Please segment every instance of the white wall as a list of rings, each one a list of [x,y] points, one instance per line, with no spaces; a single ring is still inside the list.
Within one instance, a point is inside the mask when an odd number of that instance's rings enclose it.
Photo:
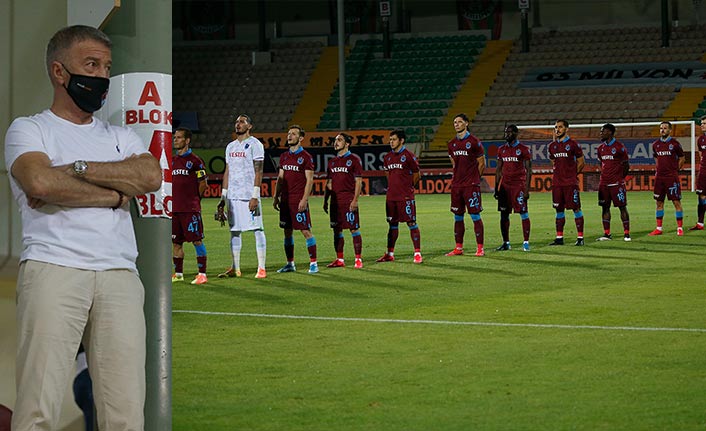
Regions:
[[[61,1],[41,0],[11,0],[0,2],[0,24],[2,35],[0,45],[0,95],[0,158],[2,165],[0,176],[0,271],[7,270],[8,255],[16,261],[21,251],[20,220],[15,203],[11,196],[5,168],[4,151],[4,139],[7,128],[14,118],[35,113],[47,108],[51,102],[52,91],[47,76],[44,59],[46,43],[56,30],[66,25],[66,3]]]
[[[6,130],[15,117],[36,113],[48,107],[51,101],[52,93],[44,64],[44,54],[47,41],[56,30],[66,25],[66,2],[53,0],[1,0],[0,5],[0,210],[0,275],[13,277],[17,270],[17,259],[21,251],[21,229],[18,210],[11,196],[5,168],[4,148]],[[14,301],[1,297],[3,318],[2,337],[3,354],[0,358],[0,403],[13,409],[15,398],[14,369],[14,321],[8,318],[14,314]],[[80,411],[73,404],[71,397],[67,397],[63,412],[71,412],[62,416],[61,427],[80,418]]]
[[[11,67],[10,61],[11,45],[11,8],[9,2],[0,2],[0,130],[1,134],[0,139],[0,266],[10,256],[11,218],[14,212],[12,207],[8,180],[6,174],[4,152],[4,132],[9,124],[11,113],[10,81]]]

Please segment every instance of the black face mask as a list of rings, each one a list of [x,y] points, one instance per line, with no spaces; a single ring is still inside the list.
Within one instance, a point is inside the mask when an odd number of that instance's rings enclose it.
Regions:
[[[108,78],[83,75],[73,74],[62,64],[62,66],[70,76],[68,87],[65,87],[69,95],[77,106],[82,110],[89,113],[93,113],[101,108],[105,102],[110,82]]]

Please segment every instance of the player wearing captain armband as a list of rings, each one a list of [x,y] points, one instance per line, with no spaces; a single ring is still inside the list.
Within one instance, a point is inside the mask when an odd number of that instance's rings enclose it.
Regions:
[[[172,282],[184,281],[183,272],[184,253],[183,248],[183,242],[192,242],[195,248],[197,259],[198,274],[191,284],[200,285],[209,282],[206,275],[207,263],[207,255],[206,248],[203,242],[204,234],[200,201],[207,188],[207,177],[203,161],[190,148],[192,133],[188,128],[176,128],[173,140],[173,147],[177,152],[172,158],[173,209],[172,220],[172,234],[174,273],[172,277]]]
[[[240,267],[240,258],[242,246],[242,231],[254,231],[258,266],[255,278],[266,278],[266,243],[260,198],[260,188],[262,179],[264,160],[264,148],[261,142],[250,134],[253,125],[249,115],[242,114],[237,117],[235,124],[236,139],[228,144],[225,154],[226,164],[223,180],[221,201],[218,205],[218,212],[215,217],[223,223],[226,215],[231,234],[230,238],[233,267],[218,275],[219,278],[230,277],[240,277],[242,273]]]

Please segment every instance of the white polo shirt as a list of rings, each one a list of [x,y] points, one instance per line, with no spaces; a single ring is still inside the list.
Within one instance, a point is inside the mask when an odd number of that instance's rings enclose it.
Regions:
[[[133,226],[129,210],[125,207],[115,210],[108,208],[76,208],[50,204],[34,210],[28,206],[26,195],[13,176],[9,174],[11,189],[19,207],[22,224],[23,249],[20,260],[34,260],[68,267],[91,270],[127,269],[136,271],[137,250]],[[96,161],[118,161],[133,155],[147,152],[142,140],[130,129],[111,125],[95,118],[90,124],[78,125],[57,116],[48,109],[30,117],[21,117],[14,120],[7,132],[5,152],[7,170],[11,173],[13,164],[20,155],[29,152],[41,152],[47,155],[53,166],[69,164],[77,160]]]
[[[235,200],[251,200],[255,178],[255,173],[253,161],[264,161],[264,145],[256,138],[251,136],[242,142],[237,139],[229,143],[226,148],[225,157],[229,170],[228,183],[228,199]]]

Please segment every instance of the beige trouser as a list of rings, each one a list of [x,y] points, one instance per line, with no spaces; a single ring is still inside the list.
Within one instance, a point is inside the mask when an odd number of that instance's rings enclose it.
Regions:
[[[93,389],[100,431],[142,431],[144,426],[145,372],[145,351],[144,288],[138,276],[129,270],[94,271],[71,268],[31,260],[21,263],[17,287],[17,343],[16,374],[17,396],[12,422],[12,431],[56,430],[64,394],[74,375],[75,359],[79,344],[83,340],[87,353],[90,374],[93,380]]]

